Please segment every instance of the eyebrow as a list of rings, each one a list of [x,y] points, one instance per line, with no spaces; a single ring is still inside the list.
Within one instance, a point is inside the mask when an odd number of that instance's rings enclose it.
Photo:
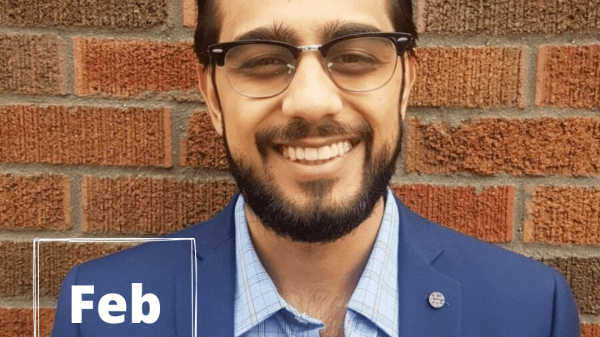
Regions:
[[[260,27],[254,29],[244,33],[236,37],[233,41],[252,40],[268,40],[284,42],[293,45],[297,45],[299,40],[296,35],[291,29],[284,27],[282,23],[273,23],[272,25]]]
[[[284,42],[293,45],[299,45],[300,40],[292,29],[284,26],[283,23],[274,23],[270,25],[256,28],[235,37],[234,41],[251,40],[267,40]],[[381,32],[379,28],[369,24],[343,21],[334,21],[325,25],[321,35],[321,39],[324,43],[331,40],[349,35],[360,33]]]
[[[338,38],[353,34],[364,33],[381,32],[381,30],[373,25],[362,23],[339,21],[335,21],[325,26],[323,34],[324,41],[329,41]]]

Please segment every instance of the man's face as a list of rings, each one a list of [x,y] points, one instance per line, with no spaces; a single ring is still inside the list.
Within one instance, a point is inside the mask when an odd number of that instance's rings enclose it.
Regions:
[[[298,60],[294,77],[286,90],[276,96],[267,98],[251,98],[240,95],[229,84],[222,66],[216,68],[215,81],[220,101],[219,105],[209,77],[202,87],[216,129],[224,134],[232,171],[249,206],[268,228],[295,241],[314,242],[332,241],[348,233],[367,217],[384,192],[391,175],[399,148],[401,113],[401,85],[403,77],[400,57],[394,74],[389,82],[379,89],[360,93],[343,91],[327,75],[320,52],[304,52]],[[387,11],[386,0],[263,0],[223,1],[219,2],[223,20],[219,42],[233,41],[249,32],[259,29],[284,32],[298,45],[324,44],[338,30],[367,25],[383,32],[393,32],[393,26]],[[335,152],[335,146],[339,155],[325,160],[302,160],[290,158],[290,151],[309,153],[323,151]]]

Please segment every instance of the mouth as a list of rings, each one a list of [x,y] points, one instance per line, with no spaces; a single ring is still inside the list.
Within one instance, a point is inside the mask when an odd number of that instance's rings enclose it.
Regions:
[[[360,141],[360,139],[352,139],[333,141],[331,143],[317,146],[299,145],[276,145],[275,147],[279,154],[293,162],[309,165],[315,165],[324,163],[339,157],[342,157],[352,150]]]

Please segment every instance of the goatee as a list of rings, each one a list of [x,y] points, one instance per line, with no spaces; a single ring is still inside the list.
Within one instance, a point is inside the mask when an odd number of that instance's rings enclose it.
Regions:
[[[398,139],[393,150],[386,146],[377,154],[373,153],[373,134],[366,122],[357,127],[351,127],[329,119],[318,126],[311,126],[301,119],[295,119],[283,127],[269,129],[260,131],[256,134],[255,141],[263,160],[266,161],[268,148],[274,144],[274,140],[288,142],[314,136],[322,137],[342,135],[360,135],[360,141],[364,142],[365,158],[362,182],[359,191],[342,205],[326,206],[325,200],[337,181],[330,179],[316,180],[304,183],[300,186],[311,198],[310,204],[302,209],[286,198],[269,175],[262,179],[256,176],[256,170],[240,159],[235,160],[224,136],[226,152],[230,170],[246,203],[266,228],[278,235],[296,242],[311,243],[325,243],[332,242],[349,234],[371,215],[376,204],[383,196],[385,200],[387,186],[395,170],[395,164],[400,151],[401,128],[399,128]]]

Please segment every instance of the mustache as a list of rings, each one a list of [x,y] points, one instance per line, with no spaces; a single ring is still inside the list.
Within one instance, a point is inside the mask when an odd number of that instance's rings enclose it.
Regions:
[[[336,121],[332,119],[328,119],[319,124],[315,125],[310,124],[303,119],[299,118],[295,118],[285,125],[271,127],[258,131],[255,136],[255,141],[258,149],[263,158],[266,158],[268,147],[277,142],[290,142],[300,140],[304,138],[314,137],[349,136],[357,137],[357,135],[364,139],[370,143],[372,136],[372,131],[368,124],[364,122],[356,126]]]

